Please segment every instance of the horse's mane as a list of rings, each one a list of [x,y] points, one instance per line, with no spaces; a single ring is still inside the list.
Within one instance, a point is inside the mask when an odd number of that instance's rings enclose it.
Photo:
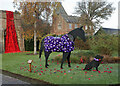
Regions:
[[[77,28],[69,32],[68,34],[72,35],[75,39],[78,34],[79,34],[80,30],[84,30],[82,28],[84,26],[82,26],[79,28]]]

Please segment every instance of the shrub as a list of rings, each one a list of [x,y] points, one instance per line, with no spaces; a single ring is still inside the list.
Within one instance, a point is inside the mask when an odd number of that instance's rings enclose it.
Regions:
[[[71,63],[77,63],[77,64],[81,64],[81,63],[88,63],[93,60],[95,56],[95,54],[93,54],[91,53],[91,55],[89,55],[89,57],[87,55],[88,52],[84,52],[84,54],[82,54],[83,51],[82,52],[72,53],[70,57],[70,61],[71,61]],[[102,61],[103,63],[106,64],[106,63],[120,63],[120,58],[119,57],[111,57],[109,55],[103,55],[104,57]],[[58,55],[53,58],[53,61],[56,61],[61,63],[62,60],[62,54],[61,55]],[[81,62],[81,57],[83,62]],[[64,61],[67,62],[67,59]],[[81,55],[85,55],[85,56],[81,56]],[[79,53],[81,53],[79,54]],[[86,55],[85,54],[86,54]]]
[[[96,55],[92,52],[94,51],[88,51],[90,50],[84,51],[80,51],[77,50],[73,51],[70,57],[71,62],[74,63],[81,63],[81,57],[83,61],[83,63],[88,63],[90,60],[90,58],[95,56]],[[54,58],[54,62],[55,61],[61,62],[62,58],[62,55],[58,55],[60,56],[55,56]],[[66,58],[65,63],[67,60]]]
[[[29,40],[25,40],[25,51],[33,51],[34,49],[34,40],[32,39],[27,39]]]
[[[117,52],[118,50],[118,36],[103,34],[105,33],[101,34],[97,34],[99,35],[92,37],[90,40],[89,38],[90,42],[89,40],[90,44],[91,49],[95,52],[95,53],[107,55],[111,56],[113,52]]]
[[[28,39],[26,40],[25,38],[25,51],[34,51],[34,42],[33,38],[32,39]],[[39,39],[38,41],[37,39],[36,44],[37,52],[39,49]]]
[[[75,48],[75,49],[79,50],[77,49],[84,50],[89,50],[90,49],[89,40],[86,40],[86,42],[83,42],[80,38],[76,38],[74,43],[75,45],[74,44]]]

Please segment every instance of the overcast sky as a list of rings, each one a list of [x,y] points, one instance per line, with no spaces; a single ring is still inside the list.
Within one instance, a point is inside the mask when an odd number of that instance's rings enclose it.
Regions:
[[[103,21],[105,22],[101,25],[104,27],[109,28],[116,28],[117,30],[118,26],[118,1],[120,1],[120,0],[106,0],[109,2],[113,2],[113,5],[116,9],[110,18],[106,21]],[[76,5],[77,1],[78,2],[82,0],[63,0],[62,3],[62,4],[65,9],[65,10],[68,14],[69,15],[74,15],[74,9]],[[15,10],[13,6],[13,2],[12,4],[13,0],[0,0],[0,10],[5,10],[14,11]]]

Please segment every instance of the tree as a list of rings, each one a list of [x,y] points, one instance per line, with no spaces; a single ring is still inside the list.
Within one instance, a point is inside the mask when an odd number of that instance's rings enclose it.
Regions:
[[[112,7],[112,3],[109,3],[105,1],[101,0],[97,1],[99,2],[94,2],[91,0],[87,0],[86,2],[82,1],[83,2],[78,2],[76,7],[75,8],[75,13],[79,15],[80,17],[80,24],[81,22],[83,26],[84,25],[88,27],[87,30],[88,31],[92,30],[90,28],[90,26],[94,26],[92,27],[97,28],[97,26],[99,26],[103,23],[102,20],[107,20],[111,15],[115,9],[116,8]]]
[[[51,15],[53,12],[53,11],[55,8],[59,3],[57,2],[20,2],[19,5],[14,2],[16,8],[18,6],[19,11],[21,14],[22,24],[24,31],[24,35],[26,39],[30,39],[33,38],[34,35],[34,54],[36,54],[36,37],[40,38],[44,35],[45,35],[50,32],[50,23]]]

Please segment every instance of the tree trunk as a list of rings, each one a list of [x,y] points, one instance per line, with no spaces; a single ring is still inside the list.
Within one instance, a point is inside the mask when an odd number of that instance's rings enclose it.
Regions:
[[[36,23],[35,21],[35,25],[34,34],[34,54],[36,54]]]
[[[34,54],[36,54],[36,30],[34,30]]]

